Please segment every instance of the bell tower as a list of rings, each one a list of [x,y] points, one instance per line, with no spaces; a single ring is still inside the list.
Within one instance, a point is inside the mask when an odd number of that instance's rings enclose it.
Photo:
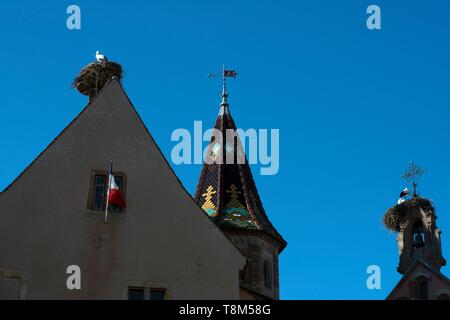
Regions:
[[[195,195],[195,201],[235,245],[247,261],[244,269],[240,271],[240,298],[248,300],[253,299],[279,299],[278,257],[282,250],[286,247],[287,243],[271,223],[264,209],[255,184],[250,167],[237,132],[236,126],[229,110],[228,95],[226,88],[226,77],[235,77],[237,72],[223,69],[223,88],[220,109],[214,128],[214,132],[208,148]]]
[[[413,196],[413,198],[402,203],[389,210],[389,215],[393,215],[398,216],[398,223],[393,229],[398,232],[397,240],[399,255],[399,263],[397,269],[399,273],[405,274],[409,267],[419,258],[434,268],[435,270],[440,271],[441,267],[446,265],[446,261],[442,255],[441,242],[441,232],[436,223],[436,216],[435,211],[429,199]]]
[[[397,204],[387,210],[383,219],[384,226],[389,230],[397,233],[397,239],[399,259],[397,271],[403,276],[386,299],[416,299],[420,300],[435,299],[450,299],[450,280],[441,273],[441,268],[446,265],[446,261],[442,255],[441,238],[441,232],[436,223],[437,216],[431,201],[417,194],[417,180],[424,171],[411,162],[410,168],[404,176],[412,183],[413,191],[411,198],[407,200],[402,198],[408,193],[408,188],[403,191]]]

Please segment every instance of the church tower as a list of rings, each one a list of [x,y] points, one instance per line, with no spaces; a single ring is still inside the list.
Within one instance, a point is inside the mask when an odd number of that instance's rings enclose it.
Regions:
[[[274,227],[266,214],[259,196],[247,159],[236,131],[236,127],[229,108],[225,77],[230,76],[234,77],[235,72],[224,70],[222,99],[218,116],[215,123],[214,130],[207,152],[195,196],[195,200],[199,205],[221,229],[247,259],[246,265],[240,273],[240,299],[279,299],[278,257],[282,250],[286,247],[287,243]]]
[[[399,232],[397,238],[399,254],[399,264],[397,269],[399,273],[404,274],[417,258],[421,259],[438,271],[440,271],[441,267],[446,265],[446,260],[442,257],[441,240],[441,232],[436,223],[436,215],[433,207],[428,199],[416,197],[414,197],[398,209],[404,210],[404,214],[399,223]]]
[[[401,197],[397,205],[387,210],[384,216],[383,222],[387,229],[398,233],[397,238],[399,257],[399,262],[397,270],[403,277],[389,295],[387,299],[418,299],[422,300],[433,299],[449,299],[450,295],[450,282],[448,278],[441,273],[441,267],[446,266],[446,261],[442,255],[441,240],[441,232],[436,223],[437,218],[434,207],[428,199],[420,197],[416,192],[416,185],[413,181],[414,191],[410,200],[403,200]]]

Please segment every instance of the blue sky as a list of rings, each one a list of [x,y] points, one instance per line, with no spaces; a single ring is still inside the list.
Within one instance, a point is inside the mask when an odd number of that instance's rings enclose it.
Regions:
[[[244,128],[280,128],[280,172],[274,176],[260,176],[258,165],[253,168],[254,176],[267,212],[273,223],[290,243],[280,258],[281,297],[285,299],[384,299],[400,278],[396,271],[398,259],[395,236],[383,228],[380,218],[406,184],[399,178],[411,159],[429,170],[420,183],[419,191],[434,202],[439,217],[438,224],[443,232],[444,256],[450,260],[450,153],[449,148],[450,90],[450,3],[446,1],[311,1],[131,1],[74,1],[81,8],[82,30],[69,31],[66,27],[66,8],[73,2],[17,0],[0,3],[1,72],[0,87],[2,92],[0,138],[0,191],[8,185],[86,105],[87,99],[71,87],[71,81],[82,67],[93,60],[95,50],[100,50],[125,68],[124,88],[167,158],[175,144],[169,138],[175,128],[192,129],[194,120],[202,120],[205,127],[214,125],[220,99],[220,80],[207,79],[208,72],[220,70],[223,62],[239,72],[238,78],[229,83],[231,111],[238,126]],[[173,166],[177,174],[190,192],[194,193],[201,165]],[[372,32],[366,28],[366,7],[371,4],[380,5],[382,15],[382,30]],[[382,273],[382,290],[366,289],[366,267],[372,264],[380,265]],[[442,272],[450,275],[447,266]]]

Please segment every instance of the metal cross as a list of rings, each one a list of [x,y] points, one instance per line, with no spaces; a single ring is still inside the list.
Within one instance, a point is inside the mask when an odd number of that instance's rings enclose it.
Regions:
[[[412,181],[413,191],[413,197],[417,197],[417,187],[418,181],[420,178],[427,170],[422,168],[418,166],[412,161],[411,160],[408,170],[400,177],[405,179],[406,181],[411,183]]]

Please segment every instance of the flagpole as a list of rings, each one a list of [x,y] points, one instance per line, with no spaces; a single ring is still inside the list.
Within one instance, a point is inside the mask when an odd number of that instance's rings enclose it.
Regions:
[[[106,197],[106,202],[105,215],[104,219],[105,225],[107,222],[108,215],[109,199],[109,195],[111,183],[112,167],[113,161],[111,160],[110,162],[108,178],[108,185]]]

